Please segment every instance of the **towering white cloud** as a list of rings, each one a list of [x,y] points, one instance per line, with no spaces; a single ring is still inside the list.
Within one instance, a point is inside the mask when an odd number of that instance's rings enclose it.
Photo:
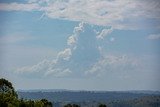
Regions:
[[[104,39],[104,37],[110,34],[113,30],[112,28],[108,29],[103,29],[99,35],[97,35],[97,38],[100,39]]]
[[[52,76],[57,77],[72,76],[76,77],[75,76],[79,77],[89,75],[99,75],[106,72],[111,71],[115,72],[115,71],[120,69],[118,68],[124,69],[120,71],[122,71],[127,69],[128,68],[134,69],[137,65],[136,61],[125,56],[109,56],[101,51],[103,51],[103,46],[102,46],[98,43],[100,38],[96,38],[100,36],[95,33],[94,30],[91,25],[86,24],[82,22],[78,26],[74,28],[73,33],[72,35],[68,37],[67,44],[66,48],[58,53],[56,59],[51,61],[47,60],[42,61],[35,65],[26,67],[19,68],[16,72],[19,74],[26,75],[30,75],[34,74],[34,76],[41,77]],[[102,38],[104,38],[111,33],[112,29],[107,29],[106,31],[102,30],[103,31],[99,34],[103,34]]]
[[[141,69],[141,64],[139,60],[135,58],[124,55],[119,56],[115,55],[107,55],[105,56],[104,56],[95,63],[90,70],[86,71],[85,73],[89,75],[95,75],[100,76],[106,74],[110,72],[110,73],[117,72],[122,73],[127,71],[128,72],[139,71],[140,67]]]
[[[72,71],[70,69],[74,70],[72,69],[75,68],[71,66],[75,66],[75,62],[73,60],[73,56],[78,49],[79,51],[79,47],[77,47],[78,42],[80,40],[78,40],[80,33],[82,33],[84,30],[84,24],[83,22],[78,25],[80,26],[75,27],[73,31],[73,34],[69,37],[67,41],[68,47],[69,48],[67,48],[62,51],[61,51],[57,54],[57,58],[56,59],[51,61],[47,60],[46,59],[41,62],[38,63],[38,64],[31,66],[24,67],[17,69],[17,71],[16,72],[20,74],[34,74],[38,76],[43,77],[47,76],[52,75],[56,77],[67,76],[70,74],[72,74]],[[71,40],[73,36],[75,38],[76,38],[75,40]],[[77,48],[75,49],[76,46]]]
[[[65,49],[65,50],[58,53],[58,59],[56,60],[62,60],[60,59],[65,60],[69,60],[71,55],[72,55],[71,49],[69,48]]]
[[[76,48],[76,44],[78,40],[78,37],[81,32],[84,32],[84,23],[82,22],[78,24],[80,25],[79,26],[74,28],[73,34],[70,36],[69,37],[67,41],[67,45],[71,47],[72,49],[73,47]]]
[[[71,46],[75,44],[76,42],[76,37],[74,36],[70,36],[67,41],[67,45]]]

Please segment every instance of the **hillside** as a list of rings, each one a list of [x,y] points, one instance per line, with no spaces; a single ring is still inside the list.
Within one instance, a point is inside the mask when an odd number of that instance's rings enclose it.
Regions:
[[[70,101],[74,102],[91,101],[106,101],[119,100],[130,99],[142,97],[146,96],[155,95],[160,95],[160,92],[152,91],[78,91],[60,90],[61,91],[55,90],[57,91],[49,90],[51,91],[45,90],[40,90],[24,91],[20,90],[22,91],[18,91],[18,94],[20,98],[28,99],[32,99],[36,100],[38,99],[45,98],[51,101],[59,102],[60,101]]]
[[[26,91],[24,90],[22,92],[22,90],[17,92],[20,98],[37,100],[43,98],[47,99],[52,102],[55,107],[62,107],[67,104],[69,103],[73,104],[77,104],[81,106],[82,107],[98,107],[99,104],[106,104],[107,106],[108,107],[160,107],[160,92],[156,91],[80,91],[62,90],[30,90]]]
[[[160,96],[146,96],[148,97],[143,97],[130,100],[118,100],[120,101],[116,100],[118,101],[114,101],[107,103],[107,105],[109,107],[160,107]]]

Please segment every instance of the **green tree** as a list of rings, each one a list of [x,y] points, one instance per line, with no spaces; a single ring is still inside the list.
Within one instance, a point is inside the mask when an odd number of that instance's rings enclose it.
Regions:
[[[70,104],[66,104],[68,105],[64,105],[64,107],[72,107],[72,105]]]
[[[12,83],[7,80],[2,78],[1,80],[0,78],[0,107],[18,107],[18,96],[15,91],[12,85]]]
[[[0,107],[52,107],[52,103],[45,99],[35,101],[29,100],[20,99],[19,101],[18,96],[14,89],[12,85],[12,83],[7,80],[2,78],[1,80],[0,78]]]
[[[99,107],[108,107],[104,104],[100,104]]]
[[[68,105],[64,105],[64,107],[81,107],[79,105],[75,104],[66,104]]]
[[[81,107],[79,105],[75,104],[73,104],[72,107]]]
[[[0,81],[0,93],[9,93],[16,97],[18,97],[17,93],[15,91],[14,86],[13,88],[12,83],[7,80],[3,78],[1,78]]]
[[[41,101],[44,105],[44,107],[52,107],[52,103],[45,99],[41,99]]]

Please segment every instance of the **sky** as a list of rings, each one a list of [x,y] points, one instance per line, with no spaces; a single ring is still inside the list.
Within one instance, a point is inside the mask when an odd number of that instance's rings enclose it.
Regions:
[[[1,0],[0,3],[0,78],[5,78],[12,82],[16,89],[22,89],[26,90],[31,89],[58,89],[81,90],[126,91],[127,90],[160,90],[159,82],[160,80],[160,47],[160,1],[158,0],[22,0]]]

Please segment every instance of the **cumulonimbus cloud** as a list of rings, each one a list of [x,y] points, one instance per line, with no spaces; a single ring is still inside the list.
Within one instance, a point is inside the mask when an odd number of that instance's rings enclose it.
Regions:
[[[105,36],[110,34],[113,30],[112,28],[108,29],[103,29],[99,35],[97,35],[97,38],[100,39],[104,39]]]
[[[75,46],[76,48],[78,40],[78,36],[79,36],[82,31],[83,33],[83,22],[78,25],[80,26],[75,27],[73,31],[73,33],[68,39],[68,41],[70,41],[68,45],[68,48],[67,48],[62,51],[61,51],[57,54],[57,58],[56,59],[51,61],[47,60],[46,59],[42,61],[37,64],[32,66],[28,66],[20,68],[19,67],[16,71],[16,73],[24,75],[29,75],[34,74],[35,76],[37,75],[39,77],[44,77],[50,75],[52,75],[56,77],[67,76],[70,74],[72,74],[71,68],[69,68],[73,65],[71,65],[72,61],[70,61],[74,58],[71,59],[74,50],[75,51],[76,51]],[[77,38],[74,42],[76,43],[72,44],[74,43],[71,43],[70,38],[73,37]]]
[[[110,73],[115,72],[120,72],[118,73],[122,72],[120,73],[127,71],[131,72],[136,71],[141,68],[141,64],[140,60],[137,59],[130,56],[130,57],[126,55],[117,56],[115,55],[107,55],[105,56],[104,56],[92,66],[92,68],[85,72],[85,74],[90,75],[95,75],[100,76],[106,74],[110,72]]]
[[[53,76],[54,77],[70,77],[75,76],[79,77],[89,75],[98,75],[107,71],[116,71],[114,70],[119,68],[117,67],[123,66],[124,70],[128,67],[132,67],[133,68],[137,66],[135,61],[126,57],[114,56],[108,56],[104,55],[101,51],[103,50],[99,44],[99,38],[97,38],[98,35],[103,33],[103,38],[109,36],[110,33],[104,33],[104,30],[102,29],[99,34],[95,33],[94,29],[89,25],[85,23],[81,22],[78,26],[74,28],[73,33],[72,35],[68,37],[67,44],[67,48],[61,51],[57,54],[57,58],[54,60],[48,61],[50,60],[44,60],[35,65],[31,66],[21,67],[23,68],[18,68],[16,71],[17,74],[26,75],[33,75],[39,77]]]

